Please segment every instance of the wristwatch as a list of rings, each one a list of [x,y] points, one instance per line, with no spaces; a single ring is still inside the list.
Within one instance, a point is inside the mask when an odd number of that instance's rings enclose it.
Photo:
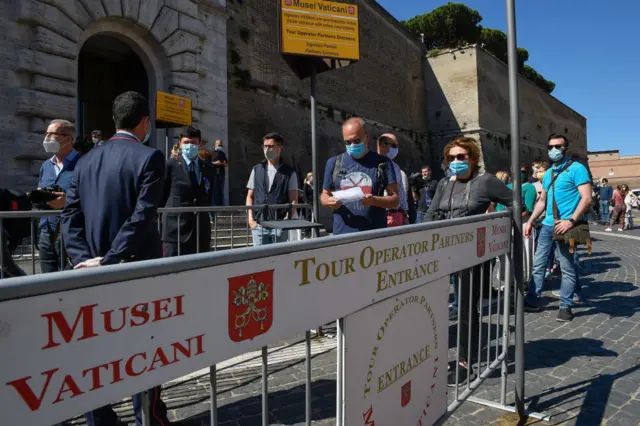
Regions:
[[[575,220],[572,218],[570,218],[569,221],[570,223],[571,221],[572,225],[575,225]]]

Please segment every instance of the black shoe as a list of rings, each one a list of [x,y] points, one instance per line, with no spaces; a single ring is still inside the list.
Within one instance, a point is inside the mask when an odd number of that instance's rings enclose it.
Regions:
[[[476,375],[473,370],[469,371],[468,367],[463,366],[458,363],[458,386],[465,386],[469,380],[472,382],[476,379]],[[454,387],[456,382],[456,371],[455,366],[454,368],[450,368],[448,372],[447,383],[448,386]]]
[[[558,313],[557,320],[557,321],[562,322],[569,322],[573,320],[574,316],[570,308],[561,308]]]
[[[525,298],[524,304],[524,308],[525,312],[539,312],[543,310],[539,304],[539,301],[532,302],[532,301]]]

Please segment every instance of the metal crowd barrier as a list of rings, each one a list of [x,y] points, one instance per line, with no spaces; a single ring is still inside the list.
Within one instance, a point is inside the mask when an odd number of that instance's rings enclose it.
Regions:
[[[291,212],[295,211],[298,216],[312,217],[312,206],[307,204],[280,204],[282,205],[227,206],[205,207],[175,207],[158,209],[158,228],[161,232],[162,214],[168,214],[177,215],[178,227],[178,241],[180,237],[180,215],[187,213],[196,213],[196,231],[199,235],[200,220],[199,215],[204,214],[212,216],[210,251],[248,247],[252,245],[252,237],[248,219],[248,211],[266,207],[277,209],[285,209]],[[31,220],[31,233],[28,245],[20,244],[14,253],[6,254],[7,248],[4,233],[0,232],[0,278],[6,278],[7,272],[5,268],[8,263],[17,261],[21,263],[30,262],[31,274],[37,274],[36,264],[39,254],[36,246],[39,233],[39,219],[44,217],[57,216],[61,215],[61,210],[29,210],[31,211],[0,212],[0,230],[4,229],[5,220],[27,218]],[[58,243],[58,253],[64,253],[63,241],[60,237]],[[65,270],[65,261],[64,256],[60,256],[60,269]],[[197,238],[197,253],[201,253],[200,239]],[[180,256],[181,244],[178,244],[178,253]]]
[[[269,353],[266,347],[294,334],[305,333],[305,417],[307,426],[312,423],[311,373],[312,368],[310,327],[337,319],[336,424],[343,425],[347,406],[344,382],[350,372],[345,370],[345,317],[415,288],[428,286],[429,281],[392,288],[384,297],[375,292],[370,292],[370,276],[357,270],[348,283],[359,286],[357,292],[344,293],[345,281],[329,276],[329,268],[323,281],[316,270],[317,283],[291,281],[293,259],[312,258],[314,263],[338,253],[376,252],[381,260],[398,242],[433,241],[431,253],[424,252],[413,262],[405,261],[408,266],[427,261],[440,262],[440,269],[429,280],[454,276],[458,292],[458,317],[455,344],[443,361],[450,359],[457,365],[464,356],[475,369],[478,378],[460,386],[457,370],[452,403],[435,409],[438,416],[432,421],[418,424],[441,424],[466,400],[514,412],[506,400],[510,337],[510,324],[513,319],[511,305],[516,293],[513,288],[512,269],[510,211],[465,218],[252,248],[162,259],[90,269],[0,280],[0,312],[8,313],[0,319],[0,331],[15,305],[15,312],[23,312],[18,305],[34,300],[41,309],[47,299],[73,301],[74,307],[86,305],[108,290],[114,295],[125,283],[133,295],[143,290],[154,292],[154,298],[169,295],[162,290],[179,281],[184,288],[190,283],[193,289],[204,276],[209,281],[206,290],[226,295],[224,274],[239,274],[270,267],[275,275],[284,270],[273,290],[279,293],[273,306],[274,312],[292,316],[274,324],[270,333],[253,336],[252,341],[232,342],[225,327],[219,328],[215,321],[190,321],[190,327],[205,327],[189,331],[194,334],[203,331],[214,344],[205,347],[209,364],[189,364],[192,368],[166,366],[135,379],[128,378],[133,384],[117,388],[99,400],[87,402],[80,397],[62,402],[67,414],[76,415],[114,400],[168,381],[208,365],[211,404],[210,425],[218,425],[217,382],[216,363],[261,347],[262,377],[262,425],[269,425]],[[12,354],[40,350],[41,343],[22,340],[24,347],[11,346],[11,351],[0,349],[0,363],[3,367],[2,383],[7,383],[14,368]],[[501,392],[499,401],[481,400],[471,396],[484,380],[500,369]],[[208,300],[210,311],[227,308],[226,296],[216,298],[209,294],[195,295],[183,288],[180,293]],[[55,419],[25,410],[31,417],[27,423],[37,425],[66,419],[59,411]],[[114,333],[105,344],[106,350],[123,352],[127,342]],[[0,410],[11,404],[17,409],[20,401],[4,388],[0,393]],[[87,359],[92,348],[85,345],[71,348],[74,359]],[[25,318],[23,326],[32,329],[45,314],[34,312],[35,319]],[[463,308],[467,324],[465,353],[461,353]],[[47,366],[34,365],[21,368],[34,377]],[[286,302],[286,292],[296,292],[298,307]],[[460,247],[447,247],[457,241],[454,237],[465,231]],[[472,349],[473,327],[478,327],[477,348]],[[437,240],[442,242],[446,238],[447,243],[441,251],[433,252]],[[145,413],[142,424],[150,425],[149,413]],[[9,426],[24,421],[9,417]],[[293,312],[304,311],[304,316],[294,317]],[[417,376],[414,381],[425,381],[425,376]],[[499,258],[500,268],[495,267],[495,257]],[[532,265],[528,254],[524,265]],[[56,359],[66,359],[61,351]],[[196,310],[196,315],[204,315],[203,310]],[[445,301],[433,300],[434,306]],[[168,342],[178,337],[167,336]],[[528,413],[533,417],[541,417],[535,413]],[[188,308],[185,295],[185,313]],[[323,299],[332,301],[324,305]],[[322,309],[312,308],[322,304]]]

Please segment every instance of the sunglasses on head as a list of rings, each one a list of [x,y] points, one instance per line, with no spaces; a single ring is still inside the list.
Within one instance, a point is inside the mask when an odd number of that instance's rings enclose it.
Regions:
[[[355,139],[348,140],[344,140],[344,144],[348,146],[349,145],[357,145],[363,142],[358,138],[353,138]]]
[[[468,158],[468,154],[459,154],[455,155],[449,155],[447,156],[447,160],[449,163],[455,160],[462,161],[466,160]]]

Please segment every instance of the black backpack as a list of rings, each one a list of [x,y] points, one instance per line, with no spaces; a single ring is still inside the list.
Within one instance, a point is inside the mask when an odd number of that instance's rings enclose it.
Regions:
[[[20,218],[16,219],[4,219],[2,223],[8,237],[8,244],[11,251],[25,238],[31,235],[31,218]],[[0,188],[0,211],[31,211],[32,205],[27,194],[22,192],[8,189]]]
[[[378,186],[373,195],[382,196],[388,184],[386,172],[387,162],[385,157],[379,155],[378,165],[376,173],[376,182]],[[344,160],[345,153],[337,155],[332,175],[332,185],[334,185],[337,180],[346,176],[346,171],[342,168]],[[336,190],[335,186],[333,189]]]

